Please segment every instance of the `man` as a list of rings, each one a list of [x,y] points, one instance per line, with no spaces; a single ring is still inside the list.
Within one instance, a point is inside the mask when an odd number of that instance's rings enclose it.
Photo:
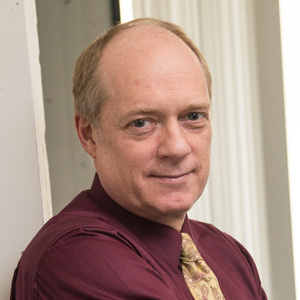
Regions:
[[[207,181],[210,163],[211,123],[211,77],[206,63],[201,53],[178,27],[169,23],[153,19],[139,19],[113,28],[88,46],[78,59],[74,75],[75,122],[78,135],[83,148],[93,159],[97,172],[91,189],[80,194],[59,214],[50,220],[41,230],[23,253],[13,281],[11,299],[190,299],[212,299],[245,300],[267,299],[262,287],[254,262],[245,249],[237,242],[211,225],[189,220],[186,214],[202,193]]]

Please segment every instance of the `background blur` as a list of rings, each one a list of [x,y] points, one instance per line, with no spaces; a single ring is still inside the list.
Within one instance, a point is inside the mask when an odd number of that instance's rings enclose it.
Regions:
[[[213,77],[213,134],[211,174],[207,188],[190,213],[190,217],[213,224],[232,235],[245,245],[256,261],[264,287],[270,300],[296,299],[297,255],[296,213],[297,209],[294,203],[298,178],[291,170],[300,164],[292,156],[299,143],[298,131],[288,113],[299,110],[299,104],[290,105],[289,99],[299,99],[299,91],[289,92],[294,86],[288,83],[294,80],[299,85],[299,76],[286,81],[290,70],[300,67],[295,60],[290,68],[286,67],[293,53],[289,51],[290,41],[285,32],[290,32],[287,21],[293,17],[285,14],[288,9],[276,0],[134,0],[130,1],[90,0],[13,1],[2,0],[0,4],[1,44],[0,97],[0,126],[2,167],[0,173],[1,195],[1,249],[0,299],[8,299],[11,277],[21,252],[41,226],[52,214],[56,214],[81,191],[90,187],[95,172],[92,162],[82,149],[77,138],[73,122],[72,75],[75,61],[86,45],[115,22],[128,20],[138,17],[157,17],[179,24],[198,46],[208,61]],[[284,4],[291,3],[292,10],[296,10],[295,1],[286,0]],[[292,130],[288,128],[296,128],[296,136]]]

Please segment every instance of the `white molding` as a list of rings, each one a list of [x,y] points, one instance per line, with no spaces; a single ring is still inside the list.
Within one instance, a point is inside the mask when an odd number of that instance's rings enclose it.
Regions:
[[[43,224],[46,214],[43,214],[45,198],[43,194],[45,190],[42,185],[47,177],[47,170],[41,170],[41,152],[39,148],[43,139],[44,126],[43,121],[43,109],[39,106],[42,102],[40,74],[38,60],[38,41],[36,33],[36,26],[34,0],[19,1],[1,0],[0,5],[0,35],[1,39],[0,54],[1,59],[0,78],[0,133],[1,139],[0,154],[1,158],[0,179],[1,202],[0,219],[1,236],[0,277],[0,299],[9,299],[12,276],[22,252],[28,243]]]
[[[132,0],[119,0],[120,10],[120,18],[122,23],[132,20],[133,16]]]
[[[299,38],[294,38],[299,35],[300,21],[299,17],[300,13],[300,5],[299,1],[285,0],[286,1],[279,0],[280,10],[280,18],[282,47],[283,75],[284,87],[285,109],[286,126],[289,178],[290,200],[293,241],[293,248],[294,266],[295,278],[296,298],[300,299],[300,236],[299,232],[300,224],[299,212],[300,208],[299,200],[300,196],[300,187],[299,183],[300,173],[300,144],[299,133],[300,123],[299,119],[300,111],[300,89],[299,85],[300,81],[299,71],[300,67],[300,57],[299,59],[300,43]]]
[[[39,45],[37,27],[37,21],[35,1],[31,0],[23,2],[24,8],[25,26],[27,47],[28,69],[33,99],[33,103],[35,123],[37,150],[37,154],[39,166],[40,185],[42,202],[44,223],[48,221],[52,216],[52,205],[49,170],[45,139],[45,119],[43,99],[42,84],[41,71],[39,59]]]

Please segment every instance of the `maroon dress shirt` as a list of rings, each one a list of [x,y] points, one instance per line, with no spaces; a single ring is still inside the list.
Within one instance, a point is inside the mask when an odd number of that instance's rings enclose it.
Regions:
[[[61,212],[50,220],[37,234],[23,253],[13,279],[11,295],[11,300],[50,300],[71,300],[76,299],[93,300],[99,299],[108,300],[113,299],[194,300],[183,278],[179,259],[181,250],[181,234],[173,228],[141,218],[123,209],[106,194],[96,174],[91,190],[83,191]],[[190,220],[186,217],[182,230],[190,235],[204,259],[213,271],[217,277],[224,296],[226,300],[266,300],[254,262],[248,252],[237,242],[231,237],[218,230],[214,226]]]

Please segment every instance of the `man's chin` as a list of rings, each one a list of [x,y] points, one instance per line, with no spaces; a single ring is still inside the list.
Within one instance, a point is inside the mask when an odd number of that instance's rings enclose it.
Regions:
[[[162,205],[160,211],[162,215],[168,216],[176,216],[176,215],[180,216],[184,215],[191,209],[197,199],[188,199],[180,197],[170,197],[167,202]]]

